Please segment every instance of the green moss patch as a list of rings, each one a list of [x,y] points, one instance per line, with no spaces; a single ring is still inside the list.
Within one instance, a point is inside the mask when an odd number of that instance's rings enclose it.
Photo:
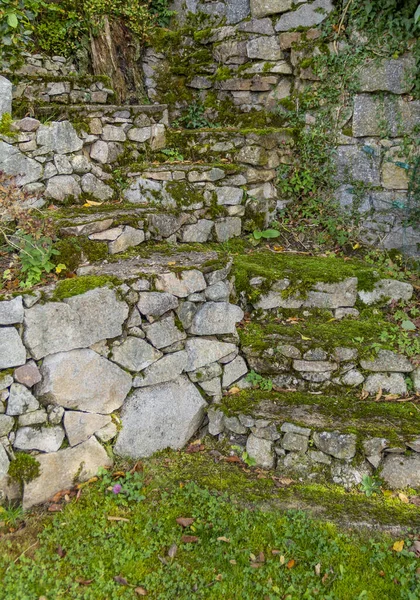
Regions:
[[[90,290],[105,286],[112,287],[121,283],[118,278],[111,276],[82,276],[60,281],[56,287],[52,299],[54,301],[60,301],[64,299],[84,293]]]

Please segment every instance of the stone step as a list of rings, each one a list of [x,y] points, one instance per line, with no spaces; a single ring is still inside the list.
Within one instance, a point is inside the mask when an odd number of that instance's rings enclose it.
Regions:
[[[348,489],[359,485],[364,475],[377,475],[390,488],[420,487],[420,412],[413,409],[413,405],[368,401],[352,396],[281,392],[264,392],[260,390],[248,389],[237,394],[224,396],[221,405],[209,408],[209,434],[227,442],[244,447],[259,466],[276,470],[279,477],[291,476],[302,481],[327,481],[342,485]]]
[[[81,119],[100,118],[102,117],[118,119],[120,123],[125,123],[131,118],[135,118],[143,114],[153,117],[155,121],[167,123],[167,105],[163,104],[146,104],[130,105],[98,104],[92,103],[82,104],[62,105],[53,103],[48,106],[39,106],[35,107],[36,114],[40,116],[49,116],[53,112],[56,120],[73,119],[80,122]]]

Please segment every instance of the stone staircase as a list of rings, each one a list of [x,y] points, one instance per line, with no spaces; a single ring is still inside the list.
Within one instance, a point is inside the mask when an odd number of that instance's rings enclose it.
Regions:
[[[24,485],[23,502],[26,508],[49,499],[58,491],[95,475],[98,468],[112,463],[105,449],[109,445],[118,456],[138,459],[168,447],[181,449],[194,434],[217,436],[219,444],[230,452],[232,444],[242,446],[258,466],[309,481],[320,478],[350,488],[359,484],[363,475],[378,473],[390,488],[420,487],[420,421],[416,404],[390,402],[412,391],[420,392],[420,373],[416,362],[392,347],[372,352],[388,311],[413,298],[413,285],[382,277],[373,267],[339,258],[302,256],[252,248],[242,241],[228,242],[253,229],[266,227],[284,202],[275,189],[276,167],[290,161],[294,132],[272,127],[265,129],[215,128],[190,131],[170,128],[167,105],[112,106],[112,94],[93,80],[68,88],[43,80],[40,73],[21,73],[23,87],[30,76],[36,77],[45,101],[34,107],[33,115],[15,121],[9,134],[0,136],[0,162],[32,198],[26,205],[47,208],[59,235],[60,262],[66,263],[66,277],[55,284],[0,301],[0,492],[10,500],[21,493],[7,478],[8,463],[29,452],[40,465],[40,475]],[[64,89],[62,105],[51,91]]]

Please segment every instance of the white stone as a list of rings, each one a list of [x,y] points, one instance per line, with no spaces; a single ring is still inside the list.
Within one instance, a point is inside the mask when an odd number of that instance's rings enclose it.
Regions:
[[[12,82],[0,75],[0,120],[5,113],[11,115],[12,111],[12,99],[13,95],[12,94],[13,87]]]
[[[410,300],[413,294],[413,287],[411,284],[390,279],[382,279],[375,283],[374,289],[371,291],[359,291],[359,299],[365,304],[369,305],[387,299],[397,301],[401,300],[408,301]]]
[[[2,327],[0,330],[0,369],[7,369],[11,367],[22,366],[26,361],[26,351],[18,332],[14,327]]]
[[[112,354],[112,360],[124,368],[136,372],[140,371],[146,368],[157,360],[162,357],[162,353],[145,341],[137,337],[129,336],[122,344],[113,347]]]
[[[256,461],[256,465],[265,469],[270,469],[274,467],[275,461],[273,450],[273,445],[272,441],[261,438],[254,435],[250,434],[247,440],[246,449],[248,455]]]
[[[130,226],[125,226],[123,231],[119,237],[114,241],[110,242],[108,246],[110,254],[117,254],[123,252],[129,248],[134,247],[142,243],[145,239],[145,234],[143,230],[139,230],[134,228]]]
[[[21,186],[26,185],[30,183],[38,181],[42,175],[42,165],[33,159],[29,158],[16,147],[0,140],[0,163],[2,171],[6,174],[11,176],[16,177],[16,185]]]
[[[170,314],[169,316],[149,325],[145,324],[143,327],[146,336],[150,342],[155,348],[162,349],[186,338],[186,333],[180,330],[175,324],[175,320],[173,314]]]
[[[182,298],[186,297],[193,293],[201,291],[205,289],[207,285],[203,275],[200,271],[193,269],[195,270],[185,270],[178,274],[174,273],[165,273],[157,276],[155,284],[157,290],[169,293]]]
[[[223,387],[226,388],[246,374],[248,371],[245,361],[242,357],[238,356],[232,361],[224,366],[224,370],[222,382]]]
[[[13,383],[10,388],[10,393],[6,413],[13,416],[21,415],[27,412],[35,411],[39,408],[39,404],[37,400],[25,386],[18,383]]]
[[[63,429],[58,426],[53,427],[23,427],[17,430],[15,440],[13,445],[16,449],[23,450],[36,450],[49,453],[58,451],[64,439],[65,435]]]
[[[8,301],[0,301],[0,325],[10,325],[20,323],[22,323],[24,314],[23,309],[22,298],[23,297],[19,296]]]
[[[174,295],[163,292],[141,292],[138,304],[137,305],[140,313],[146,316],[159,317],[170,310],[174,309],[178,307],[178,299]]]
[[[407,393],[407,388],[403,374],[397,373],[388,374],[384,373],[376,373],[367,377],[364,383],[363,389],[371,394],[375,394],[381,390],[385,393],[386,392],[391,394],[404,395]]]
[[[183,372],[187,364],[188,357],[186,352],[180,351],[165,355],[165,356],[145,369],[142,375],[136,376],[133,382],[133,387],[143,387],[150,386],[171,381],[179,377]]]
[[[110,423],[111,423],[111,417],[107,415],[93,414],[77,411],[66,411],[64,415],[64,427],[70,446],[75,446],[87,440],[95,433]]]
[[[62,121],[58,122],[53,122],[47,125],[41,124],[37,131],[37,144],[40,146],[46,146],[49,151],[59,154],[67,154],[72,152],[76,152],[82,149],[83,145],[83,141],[78,137],[77,133],[72,124],[68,121]]]
[[[190,338],[186,340],[185,349],[188,355],[188,362],[185,369],[187,372],[196,370],[211,363],[213,363],[232,353],[237,351],[235,344],[222,342],[216,340],[200,338]]]
[[[207,335],[235,333],[236,329],[236,323],[242,320],[244,316],[244,312],[239,306],[223,302],[207,302],[197,311],[193,319],[192,324],[189,332],[194,335]]]

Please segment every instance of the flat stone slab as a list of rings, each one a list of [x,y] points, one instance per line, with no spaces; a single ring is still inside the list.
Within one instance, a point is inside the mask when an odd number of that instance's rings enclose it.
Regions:
[[[53,355],[46,357],[41,367],[41,371],[43,378],[42,382],[36,386],[35,391],[36,396],[49,404],[55,404],[70,409],[93,413],[109,414],[121,407],[131,387],[131,376],[115,364],[89,349],[82,349]]]
[[[83,482],[97,475],[99,467],[111,467],[113,462],[99,442],[93,438],[74,447],[47,454],[38,455],[37,459],[40,465],[40,476],[25,485],[23,499],[23,508],[28,509],[37,504],[47,501],[59,491],[72,488],[78,482]]]
[[[382,470],[381,471],[381,477],[391,489],[400,489],[405,487],[416,488],[420,488],[420,455],[416,454],[409,456],[390,454],[385,457]]]
[[[137,458],[150,456],[155,452],[166,448],[179,449],[184,446],[199,427],[203,418],[206,403],[194,385],[184,375],[174,381],[138,390],[132,394],[125,404],[121,415],[122,423],[122,429],[119,435],[114,449],[117,454],[124,457]]]
[[[6,369],[23,365],[26,361],[26,351],[18,332],[14,327],[2,327],[0,330],[0,369]]]
[[[71,446],[75,446],[87,440],[96,432],[111,423],[111,417],[107,415],[97,414],[93,414],[77,411],[66,411],[64,415],[64,426],[68,440]]]

